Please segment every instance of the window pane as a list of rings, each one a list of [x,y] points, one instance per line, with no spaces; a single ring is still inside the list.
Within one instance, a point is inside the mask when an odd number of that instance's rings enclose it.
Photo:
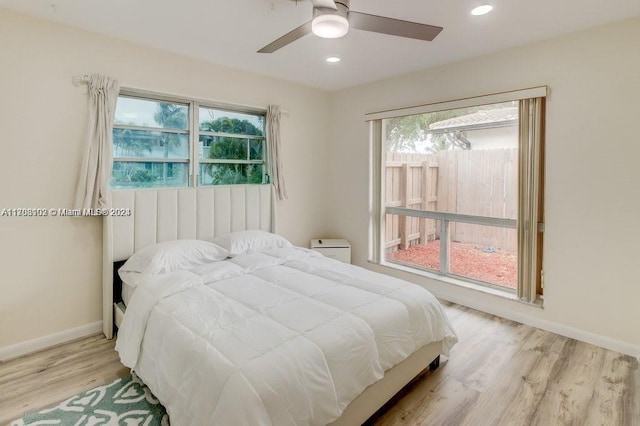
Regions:
[[[199,130],[206,131],[235,134],[261,136],[264,136],[264,116],[227,111],[210,108],[199,107]]]
[[[249,140],[249,145],[250,147],[249,152],[250,156],[249,159],[252,160],[263,160],[264,158],[264,141],[262,140]]]
[[[224,137],[201,135],[200,138],[200,145],[199,150],[201,159],[218,159],[241,160],[248,160],[248,140],[241,138]]]
[[[207,185],[249,184],[263,184],[264,168],[263,164],[211,164],[200,164],[200,185]]]
[[[187,186],[188,182],[188,163],[140,162],[124,162],[114,161],[111,182],[110,184],[112,188],[125,188],[166,187]]]
[[[397,215],[386,215],[385,226],[385,260],[419,268],[440,271],[440,221],[438,220],[409,217]]]
[[[423,114],[384,120],[385,173],[386,203],[409,208],[482,216],[513,219],[517,219],[518,133],[518,102],[503,103]]]
[[[449,267],[452,274],[508,288],[515,289],[517,285],[517,231],[513,229],[471,224],[450,222],[449,234],[450,238],[450,258]]]
[[[188,129],[188,106],[183,104],[170,103],[143,99],[123,97],[118,97],[115,116],[115,125],[126,125],[142,127],[150,127],[186,130]]]
[[[158,158],[189,159],[189,139],[187,134],[182,134],[136,130],[113,128],[114,158]]]

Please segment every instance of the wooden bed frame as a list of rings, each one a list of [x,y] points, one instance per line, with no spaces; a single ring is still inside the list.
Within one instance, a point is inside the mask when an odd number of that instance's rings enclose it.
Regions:
[[[112,191],[112,207],[125,215],[117,216],[105,216],[103,224],[103,331],[108,340],[114,336],[114,327],[119,325],[126,308],[122,303],[115,303],[121,296],[114,294],[115,270],[114,263],[126,260],[137,250],[158,242],[180,239],[209,239],[224,233],[249,229],[258,229],[276,233],[277,229],[273,188],[269,185],[235,185],[174,189],[145,189]],[[363,423],[418,374],[427,368],[437,368],[443,343],[439,341],[427,345],[410,355],[406,360],[387,371],[382,379],[370,386],[347,406],[341,417],[330,425],[334,426],[358,425]]]

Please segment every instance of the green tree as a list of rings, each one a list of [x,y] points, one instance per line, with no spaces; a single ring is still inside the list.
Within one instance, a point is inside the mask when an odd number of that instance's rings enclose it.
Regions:
[[[516,106],[511,102],[504,103],[447,110],[430,113],[391,118],[386,121],[386,150],[390,152],[397,151],[416,151],[416,143],[427,141],[429,133],[429,126],[434,123],[445,120],[474,113],[480,110],[503,108],[507,106]],[[451,135],[443,134],[431,134],[430,143],[427,147],[429,151],[436,152],[451,149],[453,145]]]
[[[139,157],[143,156],[145,152],[151,153],[151,147],[146,139],[139,136],[138,132],[127,129],[113,129],[113,142],[115,151],[115,157]],[[113,180],[120,183],[127,182],[150,182],[156,180],[151,171],[138,168],[126,162],[118,162],[113,164]]]
[[[241,137],[203,135],[201,139],[205,147],[209,147],[206,158],[232,160],[262,160],[264,156],[262,139],[245,139]],[[211,177],[213,184],[240,184],[249,183],[258,184],[263,182],[263,164],[221,163],[205,165],[206,173]],[[227,117],[222,117],[200,123],[200,130],[211,132],[252,136],[263,136],[263,131],[247,120]]]
[[[154,116],[155,121],[163,128],[186,129],[188,121],[188,111],[186,106],[160,102],[157,106]],[[168,133],[162,132],[159,139],[155,139],[160,146],[164,148],[164,158],[169,158],[170,151],[174,151],[181,146],[180,135],[173,133]],[[163,163],[163,182],[167,180],[168,176],[168,163]]]
[[[164,103],[160,102],[157,106],[154,116],[155,121],[163,128],[186,129],[188,121],[188,110],[184,105],[180,105],[169,103]]]
[[[151,152],[151,146],[143,139],[134,135],[130,129],[113,129],[113,142],[116,153],[115,157],[134,157],[141,156],[146,152]]]

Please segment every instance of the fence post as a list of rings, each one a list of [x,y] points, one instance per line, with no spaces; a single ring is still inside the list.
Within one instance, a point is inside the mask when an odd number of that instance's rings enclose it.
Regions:
[[[421,196],[422,200],[421,207],[422,210],[428,210],[430,198],[429,162],[430,161],[426,160],[422,162],[421,175]],[[424,218],[420,218],[420,245],[426,245],[428,242],[428,234],[429,230],[428,223],[428,219]]]
[[[406,208],[408,205],[410,197],[409,191],[410,189],[408,184],[409,174],[409,165],[406,161],[401,168],[401,177],[400,188],[401,206]],[[410,223],[410,219],[405,216],[399,216],[399,227],[400,245],[402,250],[406,250],[409,246]]]

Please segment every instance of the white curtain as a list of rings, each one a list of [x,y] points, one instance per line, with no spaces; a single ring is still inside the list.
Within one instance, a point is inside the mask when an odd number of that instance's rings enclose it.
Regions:
[[[104,208],[109,206],[108,191],[112,168],[112,152],[113,148],[112,129],[115,113],[116,104],[120,86],[117,80],[101,75],[95,74],[90,76],[87,83],[89,99],[88,132],[84,155],[77,184],[75,202],[75,208],[81,209],[92,208]]]
[[[278,200],[283,200],[287,199],[286,189],[281,156],[281,147],[280,124],[281,112],[279,106],[269,105],[267,111],[267,138],[268,168],[268,174],[275,190]]]

